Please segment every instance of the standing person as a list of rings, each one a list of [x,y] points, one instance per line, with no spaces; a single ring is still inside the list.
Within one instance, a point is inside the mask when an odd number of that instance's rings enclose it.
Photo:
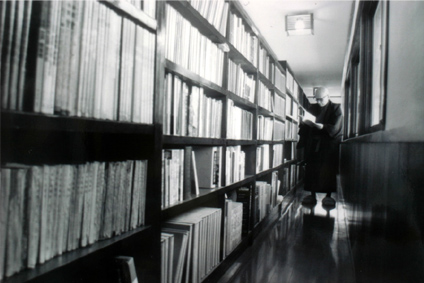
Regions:
[[[327,193],[322,202],[324,206],[335,207],[335,200],[331,197],[331,193],[336,192],[337,186],[337,181],[336,176],[338,172],[339,158],[339,147],[342,137],[342,126],[343,118],[340,104],[333,103],[329,98],[329,90],[323,87],[314,88],[314,97],[317,102],[316,104],[311,104],[306,110],[316,118],[315,122],[308,120],[301,120],[299,133],[300,137],[299,146],[304,148],[304,157],[306,165],[305,170],[305,190],[311,192],[311,195],[306,196],[301,203],[306,204],[316,204],[316,193]]]

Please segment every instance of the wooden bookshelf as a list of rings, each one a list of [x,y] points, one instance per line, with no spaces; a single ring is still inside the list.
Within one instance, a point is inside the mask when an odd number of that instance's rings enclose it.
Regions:
[[[28,47],[28,57],[24,63],[28,69],[26,75],[23,110],[17,110],[8,103],[1,110],[2,138],[2,169],[13,163],[21,163],[30,166],[40,165],[83,164],[89,162],[116,162],[128,160],[148,160],[146,180],[145,223],[139,227],[77,249],[57,255],[32,269],[21,266],[19,271],[3,279],[5,283],[29,281],[34,282],[70,282],[77,280],[92,282],[99,278],[103,282],[117,282],[113,261],[114,257],[121,255],[134,257],[139,282],[164,282],[161,255],[161,226],[169,220],[203,206],[222,209],[219,261],[207,274],[203,281],[210,282],[224,273],[227,268],[254,240],[266,226],[277,220],[279,212],[285,209],[281,204],[268,204],[267,215],[262,213],[263,219],[256,224],[258,190],[256,186],[257,182],[265,182],[276,191],[290,192],[298,180],[286,181],[291,168],[297,161],[292,153],[297,141],[292,137],[276,141],[270,140],[258,140],[258,116],[262,115],[285,126],[285,123],[297,123],[296,114],[279,115],[272,109],[267,109],[258,105],[258,85],[261,81],[270,92],[270,99],[291,97],[291,104],[300,106],[302,102],[287,89],[278,89],[272,76],[277,68],[284,78],[290,70],[287,63],[281,64],[239,2],[223,1],[223,12],[228,7],[221,19],[229,19],[231,12],[238,17],[244,27],[244,32],[257,46],[240,50],[240,42],[232,44],[228,30],[224,35],[186,0],[176,1],[156,1],[156,19],[152,18],[136,4],[125,1],[107,1],[94,2],[94,11],[99,5],[108,12],[116,13],[118,21],[125,22],[153,35],[150,48],[154,45],[154,58],[144,59],[140,62],[148,64],[152,80],[148,86],[154,93],[153,101],[149,96],[149,111],[152,119],[151,123],[136,123],[120,119],[118,113],[126,103],[120,100],[135,81],[128,79],[134,74],[123,67],[126,61],[123,50],[119,49],[116,61],[119,66],[116,71],[117,106],[112,112],[118,116],[113,120],[66,114],[56,110],[51,113],[36,113],[31,110],[36,90],[37,60],[41,27],[43,18],[36,18],[35,14],[42,11],[45,4],[37,2],[28,36],[35,43]],[[179,148],[184,154],[195,148],[221,150],[219,159],[212,162],[221,169],[218,185],[212,188],[199,188],[199,194],[190,193],[168,206],[163,205],[162,200],[165,195],[161,182],[165,175],[162,166],[163,152]],[[210,127],[221,127],[217,138],[190,136],[188,128],[197,126],[189,123],[192,116],[184,112],[182,120],[187,127],[181,136],[164,133],[164,117],[175,114],[166,112],[166,77],[169,73],[177,77],[187,85],[187,103],[192,99],[193,89],[201,88],[205,97],[219,101],[222,105],[222,115],[214,117],[219,123]],[[169,5],[186,20],[190,29],[195,29],[211,44],[217,47],[222,62],[215,62],[221,69],[217,70],[221,84],[214,82],[201,72],[195,72],[166,57],[168,31],[166,10]],[[245,222],[240,242],[228,256],[224,258],[225,218],[226,197],[243,199],[248,208],[242,216]],[[255,82],[255,99],[251,101],[228,90],[228,69],[229,60],[238,65],[241,71]],[[228,109],[230,103],[250,115],[245,125],[252,138],[228,138],[230,130],[226,127],[234,121],[230,119]],[[226,185],[227,149],[238,147],[241,153],[237,161],[245,159],[243,177]],[[257,150],[262,147],[269,151],[268,169],[256,173]],[[265,50],[270,64],[266,76],[259,71],[258,63],[259,45]],[[272,167],[274,146],[283,151],[283,157],[290,151],[290,160]],[[123,34],[130,33],[130,28],[123,28],[116,47],[123,48],[127,43]],[[100,61],[104,47],[98,46],[90,55]],[[187,161],[180,165],[188,176],[194,161]],[[14,91],[9,91],[1,98],[5,100],[15,100]],[[89,102],[96,91],[94,86],[85,93]],[[8,36],[12,36],[9,24],[14,20],[6,15]],[[76,43],[87,49],[89,44],[82,41]],[[83,67],[77,65],[73,71],[82,72]],[[278,186],[272,183],[275,177],[282,183]],[[182,189],[189,186],[186,178]],[[95,80],[93,72],[86,75]],[[57,75],[63,76],[62,70],[57,70]],[[57,94],[52,87],[53,100]],[[257,54],[247,55],[253,49]],[[10,59],[10,53],[1,56]],[[7,11],[12,9],[8,2]],[[243,94],[243,88],[236,92]],[[118,213],[114,217],[124,217]],[[176,90],[172,89],[172,98]],[[303,93],[299,85],[299,93]]]
[[[2,111],[1,116],[2,129],[6,130],[35,130],[40,131],[65,132],[98,133],[121,134],[153,135],[154,131],[154,125],[147,125],[115,121],[108,121],[77,117],[68,117],[53,115],[48,115],[33,113],[29,113],[13,111]]]

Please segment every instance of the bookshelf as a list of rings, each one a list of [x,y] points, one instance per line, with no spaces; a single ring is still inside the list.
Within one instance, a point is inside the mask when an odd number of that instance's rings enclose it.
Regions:
[[[111,200],[99,200],[99,204],[116,202],[122,205],[98,208],[118,226],[109,236],[82,244],[80,239],[75,247],[51,254],[48,258],[27,267],[27,256],[11,256],[11,248],[5,244],[15,242],[14,234],[1,244],[0,250],[4,266],[3,282],[69,282],[118,281],[115,260],[119,255],[133,257],[138,280],[150,282],[173,282],[173,278],[188,278],[193,282],[209,281],[219,277],[257,236],[263,227],[276,220],[284,208],[278,195],[287,195],[300,182],[296,156],[298,109],[303,103],[303,93],[287,63],[279,61],[239,3],[231,1],[126,1],[66,2],[57,5],[50,2],[2,3],[2,63],[2,78],[12,83],[2,86],[2,184],[8,184],[8,205],[15,205],[15,199],[9,196],[19,179],[5,176],[17,166],[16,176],[46,167],[64,167],[74,171],[97,164],[104,164],[108,178],[98,177],[105,181],[104,190],[116,183],[117,191]],[[191,219],[193,232],[191,240],[205,241],[208,228],[216,232],[216,241],[198,254],[203,263],[198,270],[188,263],[163,261],[165,255],[172,256],[173,246],[186,240],[187,234],[169,229],[162,231],[163,226],[180,219]],[[77,173],[75,179],[67,181],[75,187],[75,198],[80,199],[82,210],[78,217],[82,219],[99,188],[84,180],[94,179],[92,175]],[[28,194],[32,186],[19,185],[22,191],[21,205],[9,210],[0,233],[21,210],[20,229],[26,232],[29,209],[22,204],[31,201]],[[68,201],[52,185],[49,192],[53,195],[52,206],[59,211],[60,203]],[[60,22],[68,10],[78,12],[73,19],[77,26],[61,27]],[[135,215],[143,215],[143,221],[121,229]],[[128,170],[136,168],[142,160],[146,172],[140,176]],[[66,54],[73,48],[80,50],[78,62]],[[141,202],[134,204],[125,196],[134,192]],[[25,239],[16,238],[23,246],[19,247],[25,255]],[[23,48],[26,39],[37,43]],[[42,49],[47,40],[50,48]],[[201,207],[214,208],[208,212]],[[124,203],[131,207],[127,212]],[[47,227],[53,232],[56,226]],[[96,18],[88,20],[91,13]],[[291,85],[286,84],[290,75]]]

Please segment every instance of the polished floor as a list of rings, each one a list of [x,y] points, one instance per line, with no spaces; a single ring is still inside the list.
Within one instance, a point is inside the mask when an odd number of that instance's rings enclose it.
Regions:
[[[254,283],[291,282],[301,283],[306,282],[310,283],[341,282],[346,283],[355,282],[355,272],[349,243],[345,212],[343,204],[336,194],[332,194],[337,200],[336,208],[329,210],[324,209],[321,203],[324,194],[317,194],[318,202],[314,207],[305,207],[300,203],[305,193],[302,189],[298,189],[292,202],[288,209],[283,212],[279,220],[267,231],[256,238],[253,245],[247,249],[233,265],[231,269],[221,278],[220,282],[246,283],[250,282]]]

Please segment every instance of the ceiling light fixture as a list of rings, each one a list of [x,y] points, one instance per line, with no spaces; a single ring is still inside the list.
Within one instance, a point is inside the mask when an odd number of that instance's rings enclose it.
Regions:
[[[288,36],[295,35],[312,35],[314,34],[313,29],[313,14],[304,14],[300,15],[296,15],[286,16],[286,31]]]

